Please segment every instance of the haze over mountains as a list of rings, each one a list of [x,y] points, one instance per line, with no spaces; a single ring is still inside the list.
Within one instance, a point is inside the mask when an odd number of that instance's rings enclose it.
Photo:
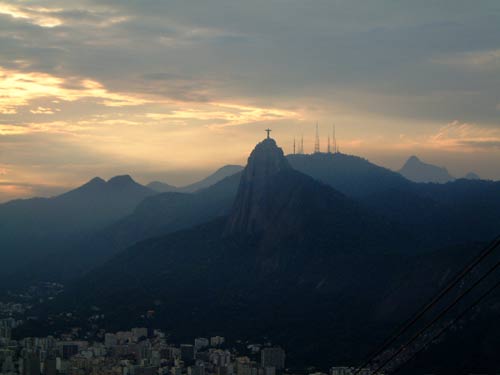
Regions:
[[[299,331],[302,339],[310,326],[297,319],[303,308],[292,308],[297,300],[320,315],[320,321],[333,318],[331,313],[324,314],[338,303],[327,303],[320,307],[315,301],[325,295],[351,292],[363,287],[365,281],[379,272],[373,264],[394,257],[398,244],[405,236],[404,230],[382,218],[367,212],[354,201],[336,190],[293,169],[273,140],[267,139],[259,144],[252,153],[241,178],[235,200],[228,216],[193,228],[141,242],[120,254],[102,267],[90,273],[67,294],[69,301],[77,301],[78,306],[99,306],[117,324],[122,319],[111,311],[112,306],[128,309],[128,316],[136,316],[153,304],[164,324],[174,328],[175,334],[218,329],[222,322],[233,331],[248,335],[249,324],[254,319],[262,328],[274,324],[278,329],[290,324]],[[273,323],[274,314],[280,310],[280,320]],[[135,301],[133,305],[123,305],[129,297]],[[358,266],[363,276],[352,272]],[[262,329],[256,329],[254,334],[263,335]],[[190,311],[189,318],[182,311]],[[179,301],[173,305],[167,301]],[[268,334],[276,334],[272,328]]]
[[[441,167],[426,163],[422,161],[416,156],[411,156],[399,171],[399,173],[408,179],[415,182],[432,183],[445,183],[456,179],[448,171],[445,167]],[[463,178],[468,179],[481,179],[478,175],[472,172],[468,172]]]
[[[355,195],[364,199],[349,197],[328,185],[297,171],[272,139],[267,139],[256,145],[241,176],[234,201],[226,215],[187,229],[138,242],[79,280],[64,296],[60,302],[63,306],[85,316],[97,308],[104,313],[110,326],[118,329],[152,308],[157,312],[157,322],[180,340],[194,334],[209,335],[223,330],[229,336],[257,339],[265,337],[290,344],[293,358],[304,366],[312,362],[355,361],[387,332],[389,328],[403,320],[479,250],[468,234],[460,239],[455,237],[461,225],[470,225],[466,216],[460,215],[450,228],[413,227],[420,219],[396,219],[398,211],[412,217],[407,205],[434,209],[424,220],[442,211],[440,219],[448,220],[459,212],[452,210],[460,200],[468,201],[462,209],[467,210],[478,203],[471,200],[478,191],[484,201],[499,207],[500,189],[499,183],[461,180],[445,185],[412,184],[359,158],[342,155],[300,156],[303,168],[309,167],[319,175],[328,159],[347,162],[352,175],[365,168],[375,176],[385,177],[393,204],[388,199],[372,210],[385,194],[368,183],[366,191],[357,190]],[[490,233],[481,232],[481,226],[470,232],[478,239],[489,240],[500,226],[500,213],[494,208],[484,220],[495,220]],[[489,364],[499,363],[497,359],[486,357]],[[393,200],[399,188],[403,197]],[[331,337],[344,338],[331,341]]]
[[[218,185],[217,182],[230,172],[238,170],[237,166],[226,166],[199,182],[185,187],[191,191],[200,186],[201,192],[192,194],[185,193],[161,194],[136,182],[129,176],[117,176],[107,182],[100,178],[95,178],[78,188],[54,198],[37,198],[13,201],[0,205],[0,238],[4,246],[0,252],[0,269],[9,276],[19,271],[27,280],[54,279],[63,280],[74,277],[105,260],[111,254],[142,239],[192,225],[226,212],[233,198],[231,192],[236,191],[236,187],[224,189],[225,183]],[[215,184],[204,193],[202,187],[211,183]],[[227,185],[234,184],[229,178]],[[13,284],[19,280],[13,278]],[[151,196],[152,200],[144,199]],[[48,256],[51,261],[47,263]]]
[[[238,337],[270,338],[302,350],[291,353],[297,363],[306,364],[332,358],[352,362],[427,298],[488,241],[498,234],[500,226],[500,182],[461,179],[442,184],[415,183],[394,172],[355,156],[340,154],[285,155],[273,139],[266,139],[255,147],[244,170],[236,166],[221,169],[214,176],[192,186],[205,187],[193,192],[172,191],[160,193],[136,183],[127,175],[106,181],[97,178],[77,189],[55,198],[15,201],[0,206],[0,216],[4,219],[0,234],[4,244],[1,254],[11,285],[46,280],[62,281],[69,286],[57,303],[57,309],[73,312],[84,319],[98,309],[104,313],[108,327],[119,329],[136,323],[146,310],[155,309],[158,323],[180,339],[193,335],[221,333]],[[345,337],[332,343],[329,337]]]
[[[16,200],[0,205],[0,236],[2,247],[0,254],[0,270],[4,273],[25,265],[31,261],[48,254],[71,249],[73,245],[95,231],[110,224],[132,212],[137,205],[145,198],[154,194],[155,192],[135,182],[128,176],[117,176],[106,182],[100,178],[95,178],[78,188],[53,198],[36,198],[24,200]]]
[[[128,176],[114,178],[107,183],[97,178],[77,189],[55,198],[15,201],[0,206],[0,215],[12,218],[0,228],[5,249],[0,253],[6,268],[13,272],[23,268],[23,279],[34,280],[42,278],[65,280],[74,278],[102,263],[113,255],[138,241],[186,228],[227,214],[236,196],[241,167],[228,165],[198,183],[166,193],[159,193],[136,183]],[[443,246],[494,236],[500,221],[496,210],[500,211],[498,196],[498,183],[487,181],[471,181],[459,180],[446,185],[414,184],[395,172],[377,166],[362,158],[339,153],[331,154],[292,155],[286,156],[289,166],[334,188],[391,221],[404,226],[409,234],[413,231],[417,242]],[[182,193],[177,190],[190,190],[209,185],[216,181],[220,182],[194,193]],[[37,245],[33,247],[33,238]]]
[[[155,181],[151,182],[146,186],[158,192],[170,192],[174,191],[181,192],[191,193],[211,186],[219,181],[240,171],[244,168],[238,165],[225,165],[214,172],[205,178],[197,182],[181,187],[176,187],[163,182]]]

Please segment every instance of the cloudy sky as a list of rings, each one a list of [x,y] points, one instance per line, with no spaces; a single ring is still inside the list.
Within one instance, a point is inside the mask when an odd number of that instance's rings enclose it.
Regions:
[[[275,139],[289,153],[294,139],[303,133],[306,151],[312,151],[315,121],[319,122],[322,147],[334,122],[342,152],[359,155],[393,169],[397,169],[413,153],[432,163],[446,166],[458,177],[472,170],[487,178],[500,180],[500,1],[460,0],[439,1],[373,0],[98,0],[60,1],[0,0],[0,201],[25,196],[54,194],[98,175],[106,178],[126,172],[142,183],[157,179],[181,186],[224,164],[243,163],[256,142],[265,136],[264,129],[271,126]]]

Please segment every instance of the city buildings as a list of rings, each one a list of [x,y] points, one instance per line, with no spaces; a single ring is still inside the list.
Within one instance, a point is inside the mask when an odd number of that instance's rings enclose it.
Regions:
[[[187,343],[176,345],[169,343],[164,332],[154,330],[150,336],[147,328],[134,328],[129,331],[109,332],[99,332],[100,339],[85,340],[81,338],[80,329],[74,329],[70,333],[62,334],[57,337],[28,337],[18,340],[12,340],[10,332],[14,323],[10,320],[0,321],[4,338],[0,343],[0,375],[96,375],[100,374],[111,375],[274,375],[285,368],[285,353],[283,349],[276,347],[262,349],[262,354],[256,353],[256,348],[260,349],[261,345],[253,345],[249,353],[253,358],[240,354],[236,349],[222,349],[223,345],[227,345],[224,337],[216,336],[209,338],[196,338],[193,344]]]

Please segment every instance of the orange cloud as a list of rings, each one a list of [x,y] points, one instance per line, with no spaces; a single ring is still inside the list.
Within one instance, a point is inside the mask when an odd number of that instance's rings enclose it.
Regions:
[[[35,109],[30,110],[30,113],[35,114],[53,114],[58,111],[60,111],[60,109],[51,109],[53,108],[39,106]]]
[[[491,148],[500,148],[500,130],[496,129],[491,129],[479,127],[473,124],[461,123],[456,120],[440,128],[438,132],[429,138],[429,145],[436,148],[445,149],[451,149],[467,151],[473,151],[478,149]]]
[[[93,129],[91,125],[87,124],[83,121],[78,122],[52,121],[53,122],[23,123],[22,125],[0,124],[0,135],[6,136],[13,135],[18,135],[36,133],[45,133],[74,134],[80,131]]]
[[[82,99],[94,99],[99,103],[105,106],[114,107],[139,105],[149,102],[146,99],[128,94],[115,93],[108,90],[99,82],[87,79],[77,81],[77,86],[69,88],[66,79],[45,73],[35,72],[30,72],[26,73],[21,71],[11,70],[0,67],[0,114],[13,114],[17,113],[17,108],[28,105],[31,100],[42,98],[52,98],[64,101],[74,101]]]
[[[46,27],[50,28],[62,25],[62,20],[52,15],[53,12],[61,11],[63,9],[58,9],[39,7],[21,7],[16,5],[0,2],[0,14],[4,14],[19,19],[23,19],[31,23],[42,27]]]
[[[446,125],[441,127],[435,132],[431,134],[425,134],[418,136],[413,136],[402,134],[399,137],[399,142],[395,142],[392,147],[397,149],[404,150],[420,148],[432,149],[438,151],[444,151],[463,152],[468,153],[482,151],[490,151],[493,149],[500,149],[500,129],[482,127],[475,124],[463,123],[456,120]]]
[[[213,102],[215,103],[201,104],[197,105],[197,108],[188,108],[175,110],[169,113],[146,113],[147,117],[154,120],[162,120],[166,119],[182,121],[203,121],[208,122],[208,127],[214,129],[245,124],[254,122],[280,120],[289,119],[300,119],[301,115],[296,112],[274,108],[270,108],[241,105],[231,103]]]
[[[33,191],[29,186],[23,186],[12,184],[6,184],[4,185],[0,185],[0,194],[9,197],[19,197],[28,196],[32,195]]]
[[[4,136],[5,135],[15,135],[29,133],[29,130],[24,127],[25,126],[20,126],[10,125],[0,124],[0,135]]]

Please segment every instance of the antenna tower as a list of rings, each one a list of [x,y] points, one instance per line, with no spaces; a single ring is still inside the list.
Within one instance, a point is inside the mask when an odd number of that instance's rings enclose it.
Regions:
[[[335,124],[332,125],[333,135],[333,151],[334,153],[338,153],[339,151],[337,146],[336,135],[336,131]]]
[[[318,128],[318,123],[316,123],[316,133],[315,140],[314,153],[319,153],[320,151],[319,133]]]

